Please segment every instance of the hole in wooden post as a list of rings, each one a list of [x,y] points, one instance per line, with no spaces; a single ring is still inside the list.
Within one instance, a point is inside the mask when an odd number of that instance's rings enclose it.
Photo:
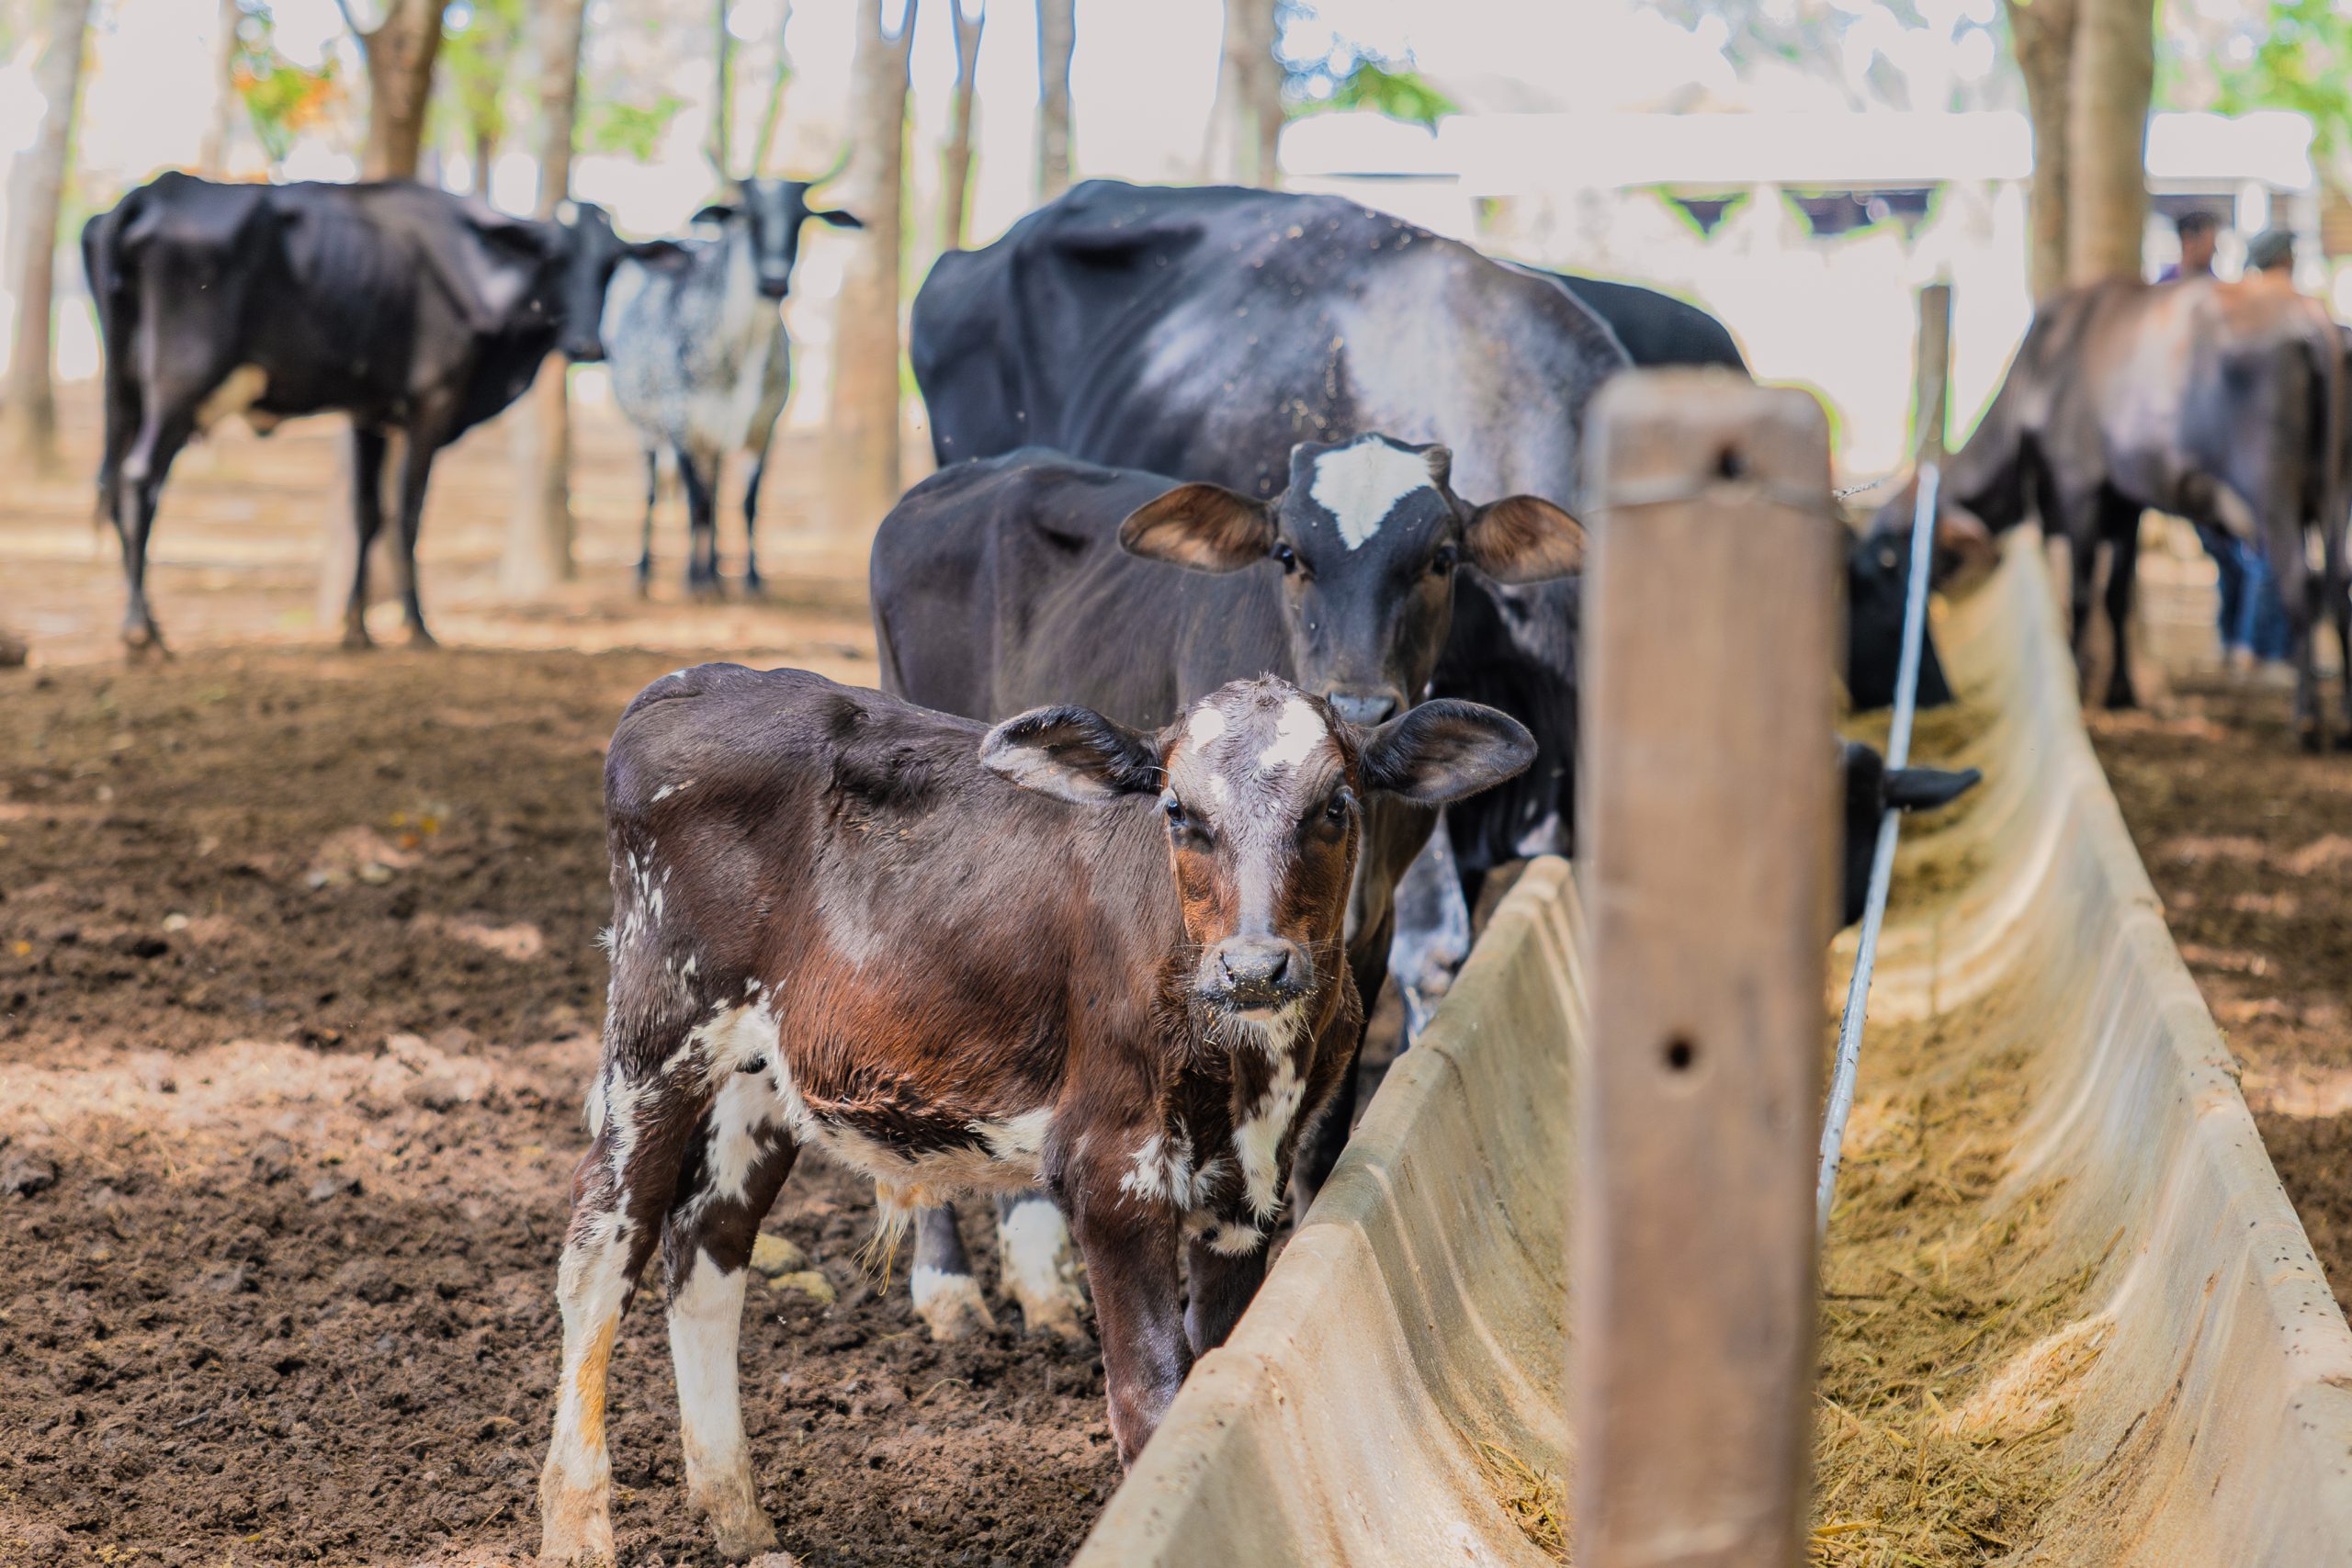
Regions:
[[[1724,480],[1736,480],[1743,476],[1745,469],[1744,460],[1736,448],[1725,447],[1718,454],[1715,466],[1718,477]]]
[[[1687,1038],[1677,1036],[1668,1041],[1663,1049],[1663,1059],[1668,1071],[1679,1074],[1689,1072],[1695,1065],[1697,1058],[1697,1046]]]

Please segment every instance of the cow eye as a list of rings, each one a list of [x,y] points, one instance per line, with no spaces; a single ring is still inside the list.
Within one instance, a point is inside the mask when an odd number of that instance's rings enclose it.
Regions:
[[[1447,576],[1458,562],[1458,550],[1454,545],[1448,543],[1439,547],[1432,556],[1430,569],[1432,575],[1441,578]]]
[[[1272,552],[1272,558],[1279,563],[1285,574],[1294,573],[1298,568],[1298,559],[1293,547],[1287,543],[1278,542]]]

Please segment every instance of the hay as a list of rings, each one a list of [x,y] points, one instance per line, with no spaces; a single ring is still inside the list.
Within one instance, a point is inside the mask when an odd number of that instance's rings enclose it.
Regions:
[[[1943,1018],[1872,1031],[1825,1259],[1812,1562],[1828,1568],[1949,1568],[1990,1562],[2030,1545],[2044,1512],[2072,1478],[2063,1455],[2078,1385],[2106,1341],[2107,1319],[2080,1312],[2086,1292],[2114,1244],[2089,1258],[2064,1255],[2047,1214],[2059,1191],[2050,1185],[1995,1198],[2029,1094],[2025,1049],[1971,1050],[1968,1042],[2016,1039],[2020,999],[1996,993]]]
[[[1556,1472],[1538,1471],[1498,1443],[1476,1439],[1473,1449],[1490,1493],[1530,1541],[1554,1562],[1567,1563],[1570,1523],[1565,1483]]]

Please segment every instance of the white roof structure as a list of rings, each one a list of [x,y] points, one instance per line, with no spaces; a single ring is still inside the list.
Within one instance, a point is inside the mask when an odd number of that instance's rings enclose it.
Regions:
[[[1633,112],[1459,115],[1442,120],[1435,133],[1372,114],[1333,114],[1306,118],[1286,128],[1281,148],[1285,173],[1307,179],[1395,177],[1451,180],[1470,196],[1505,196],[1542,189],[1667,186],[1696,194],[1764,185],[1835,189],[1913,188],[1961,181],[2013,182],[2032,173],[2032,137],[2027,118],[2014,111],[1938,114],[1866,111],[1666,114]],[[2232,186],[2249,180],[2289,193],[2313,186],[2311,122],[2297,112],[2264,111],[2240,116],[2160,113],[2150,118],[2148,175],[2157,186]]]

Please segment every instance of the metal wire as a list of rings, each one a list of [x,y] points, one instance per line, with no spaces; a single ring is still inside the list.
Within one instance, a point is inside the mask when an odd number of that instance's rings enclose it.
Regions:
[[[1844,1133],[1851,1110],[1867,1006],[1899,831],[1899,811],[1890,806],[1880,818],[1855,964],[1842,1016],[1837,1055],[1822,1134],[1817,1195],[1817,1227],[1826,1234],[1833,1206]],[[1900,659],[1885,764],[1890,773],[1907,765],[1917,703],[1917,686],[1923,653],[1933,532],[1940,475],[1938,462],[1920,465]]]

